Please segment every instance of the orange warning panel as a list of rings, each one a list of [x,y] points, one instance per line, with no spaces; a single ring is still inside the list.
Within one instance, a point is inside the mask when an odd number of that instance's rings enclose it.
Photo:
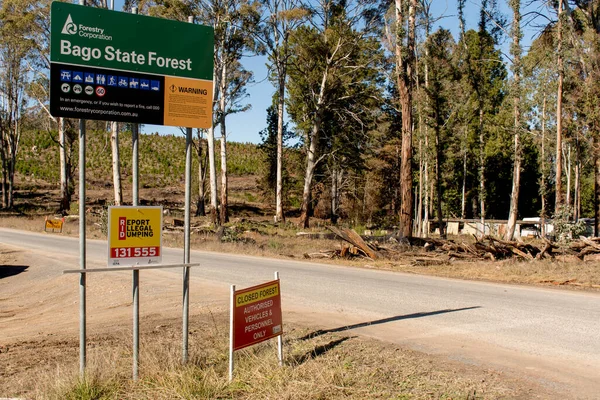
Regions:
[[[209,81],[185,78],[165,76],[164,105],[164,125],[198,128],[210,128],[212,124],[213,81]]]

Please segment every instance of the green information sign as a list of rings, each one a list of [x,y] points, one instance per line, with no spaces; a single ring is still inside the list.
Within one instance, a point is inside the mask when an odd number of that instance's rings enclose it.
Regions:
[[[51,111],[53,115],[61,117],[108,120],[206,128],[212,124],[212,93],[214,38],[214,28],[200,25],[59,2],[53,2],[51,8]]]
[[[86,65],[116,69],[209,80],[213,80],[213,63],[214,33],[211,27],[188,23],[76,5],[58,2],[53,2],[51,12],[51,61],[70,64]]]

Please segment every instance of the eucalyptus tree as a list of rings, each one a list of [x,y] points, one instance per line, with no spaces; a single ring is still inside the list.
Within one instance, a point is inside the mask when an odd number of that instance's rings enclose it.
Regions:
[[[545,235],[545,220],[549,215],[549,199],[553,188],[552,179],[553,159],[552,150],[554,142],[548,133],[554,128],[556,114],[549,111],[555,106],[557,90],[555,56],[550,32],[546,32],[539,36],[531,45],[527,55],[523,59],[523,100],[528,104],[526,118],[536,134],[538,143],[539,163],[538,167],[540,178],[538,184],[538,193],[541,205],[540,214],[542,222],[542,235]]]
[[[557,0],[557,16],[558,16],[556,28],[556,66],[558,74],[558,86],[556,100],[556,189],[556,199],[554,205],[554,213],[558,215],[560,208],[564,202],[564,198],[562,186],[562,149],[563,127],[563,88],[565,72],[564,69],[564,57],[563,50],[564,46],[563,37],[563,32],[565,25],[566,15],[564,11],[564,5],[563,0]]]
[[[443,195],[442,190],[442,170],[445,156],[444,151],[449,133],[452,126],[453,116],[461,105],[460,102],[451,102],[452,97],[456,91],[456,84],[458,73],[453,62],[453,55],[456,45],[450,32],[442,28],[430,35],[425,45],[426,49],[426,62],[431,67],[428,79],[429,83],[426,91],[428,107],[426,109],[428,126],[432,128],[434,135],[434,160],[436,207],[436,213],[440,234],[444,236],[442,208]]]
[[[286,83],[289,60],[291,56],[289,40],[292,32],[305,21],[309,11],[297,0],[260,0],[263,16],[258,27],[256,37],[259,44],[259,49],[268,56],[270,77],[276,86],[277,115],[276,160],[275,199],[276,210],[274,218],[276,222],[285,221],[283,206],[283,148],[285,132],[284,121],[285,95]]]
[[[228,220],[227,199],[227,140],[226,115],[247,110],[249,106],[239,104],[246,95],[243,87],[252,79],[252,74],[241,67],[240,59],[254,48],[254,42],[249,32],[254,32],[259,19],[258,4],[248,0],[192,0],[185,2],[174,0],[139,0],[140,9],[150,14],[174,19],[185,20],[191,15],[198,22],[213,27],[215,40],[213,91],[212,107],[213,111],[213,122],[207,132],[211,201],[211,214],[214,223],[224,223]],[[220,145],[221,171],[221,209],[219,213],[215,148],[215,126],[219,126],[221,135]]]
[[[122,204],[123,200],[123,193],[121,177],[120,149],[119,146],[119,123],[113,120],[110,124],[110,137],[112,161],[113,183],[114,205],[118,206]],[[114,0],[92,0],[88,0],[86,5],[100,8],[114,9]],[[125,8],[125,12],[132,12],[132,7]],[[129,5],[126,1],[126,6],[130,6]]]
[[[111,137],[110,135],[111,144],[112,162],[113,180],[114,202],[114,206],[120,206],[123,202],[123,191],[121,177],[120,149],[119,146],[119,125],[117,121],[113,121],[110,123]],[[109,8],[109,5],[106,0],[102,0],[104,8]],[[115,0],[110,0],[110,8],[114,10],[114,4]]]
[[[205,148],[206,148],[204,136],[208,130],[197,128],[197,135],[198,143],[195,144],[198,162],[198,196],[196,204],[196,209],[195,216],[205,216],[206,214],[205,206],[206,190],[206,176],[208,160],[208,154]]]
[[[420,47],[424,49],[424,56],[420,55],[419,46],[417,46],[416,67],[416,110],[418,117],[418,131],[419,135],[418,139],[419,159],[418,197],[415,216],[417,223],[416,233],[425,237],[428,235],[429,215],[430,194],[429,189],[429,163],[430,159],[429,148],[429,134],[428,125],[424,120],[424,115],[423,108],[428,108],[428,99],[421,89],[420,78],[420,69],[422,65],[424,85],[425,92],[429,89],[429,74],[428,49],[426,45]],[[419,11],[417,16],[421,19],[421,23],[424,31],[424,44],[429,40],[432,23],[432,10],[433,0],[419,0]]]
[[[0,148],[0,160],[2,164],[2,207],[11,209],[14,205],[14,197],[15,171],[21,133],[25,117],[24,113],[28,99],[25,89],[31,78],[28,72],[28,60],[35,46],[35,3],[30,1],[12,0],[4,0],[0,6]]]
[[[227,158],[227,141],[226,116],[248,110],[252,107],[248,104],[244,104],[244,101],[247,96],[246,89],[246,85],[252,81],[253,76],[252,72],[246,70],[241,64],[236,56],[229,55],[224,57],[233,57],[225,62],[221,70],[221,74],[219,93],[219,106],[218,115],[220,120],[219,124],[221,135],[220,143],[221,151],[221,179],[220,224],[228,223],[228,213]]]
[[[279,121],[277,101],[274,95],[273,104],[267,108],[266,127],[258,133],[262,140],[258,147],[264,154],[266,164],[264,168],[264,172],[259,181],[259,186],[264,196],[270,199],[276,198],[275,191],[277,187],[279,158],[278,151],[279,142],[278,133],[279,132],[278,125]],[[289,129],[287,122],[283,126],[283,135],[282,140],[284,144],[293,137],[294,132]],[[282,169],[282,178],[283,192],[284,194],[289,182],[290,175],[285,167]]]
[[[473,102],[476,106],[478,121],[476,128],[478,138],[479,210],[482,226],[484,226],[486,213],[486,134],[485,119],[501,102],[502,83],[506,75],[499,51],[495,49],[504,23],[503,19],[497,11],[497,5],[495,0],[482,0],[479,13],[478,30],[464,33],[465,26],[464,21],[464,10],[465,2],[463,0],[458,2],[461,31],[462,36],[459,48],[462,54],[463,75],[467,77],[473,98]]]
[[[322,146],[342,125],[343,118],[362,118],[363,112],[361,102],[357,100],[357,96],[365,94],[365,70],[374,68],[377,61],[378,44],[371,35],[372,29],[371,21],[361,19],[364,4],[341,1],[323,0],[311,9],[310,24],[299,27],[290,38],[290,44],[292,55],[289,70],[289,79],[288,111],[298,130],[304,134],[304,149],[306,153],[306,163],[299,225],[308,228],[311,209],[311,190],[316,167],[334,151]],[[348,108],[348,104],[353,101],[357,109]]]
[[[417,6],[417,0],[395,0],[395,11],[396,27],[395,50],[396,72],[398,84],[399,100],[402,116],[402,140],[400,182],[401,189],[400,226],[399,233],[401,237],[412,237],[412,213],[413,199],[412,184],[413,180],[412,173],[412,156],[413,150],[412,146],[413,128],[413,103],[414,75],[416,70],[415,49],[415,18]]]
[[[60,166],[60,188],[61,198],[58,212],[65,214],[69,212],[72,192],[72,177],[74,170],[71,160],[73,156],[73,144],[75,140],[74,132],[69,129],[69,120],[59,117],[55,117],[50,114],[48,104],[49,100],[50,42],[50,10],[51,0],[26,0],[21,4],[26,11],[21,15],[24,23],[29,24],[28,29],[33,40],[31,49],[27,57],[23,60],[26,64],[26,69],[30,79],[25,89],[28,97],[40,107],[52,123],[58,124],[58,139]]]
[[[521,56],[522,52],[521,41],[522,36],[521,29],[521,13],[520,8],[521,4],[521,0],[510,0],[509,5],[513,11],[512,34],[512,41],[510,51],[512,58],[512,68],[513,76],[512,89],[514,125],[513,124],[514,150],[513,177],[511,194],[510,209],[508,219],[506,235],[506,240],[512,240],[515,230],[518,213],[519,198],[521,171],[521,159],[522,155],[520,139],[521,123],[521,77],[522,73]]]
[[[500,51],[495,47],[499,33],[496,24],[502,22],[500,18],[492,18],[495,11],[494,4],[484,0],[481,5],[478,31],[470,30],[463,34],[458,49],[459,63],[461,67],[461,73],[465,78],[471,97],[470,101],[476,114],[477,123],[471,126],[476,131],[478,150],[479,210],[482,225],[484,225],[486,213],[486,142],[489,130],[485,123],[486,119],[491,122],[491,117],[496,114],[504,96],[503,88],[506,71],[500,55]],[[459,2],[459,6],[464,4],[463,2]]]
[[[591,145],[593,154],[594,196],[595,237],[600,235],[600,100],[600,2],[593,0],[575,0],[576,8],[575,12],[577,20],[580,24],[580,36],[581,42],[580,61],[582,72],[581,82],[583,87],[582,94],[582,106],[586,119],[586,124],[591,136],[592,141]]]

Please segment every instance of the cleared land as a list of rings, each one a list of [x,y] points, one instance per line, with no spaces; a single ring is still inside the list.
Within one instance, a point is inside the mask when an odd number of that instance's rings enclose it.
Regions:
[[[78,309],[75,277],[61,274],[64,262],[38,253],[0,246],[0,298],[3,338],[0,344],[0,396],[20,396],[28,398],[70,399],[93,398],[123,399],[222,398],[354,399],[377,398],[517,398],[563,398],[564,394],[520,377],[442,357],[417,352],[395,345],[357,336],[353,331],[327,332],[302,323],[297,315],[285,315],[285,367],[278,368],[275,349],[270,343],[236,353],[236,377],[232,383],[227,382],[227,298],[203,284],[203,289],[213,301],[192,300],[192,314],[190,330],[190,365],[181,366],[180,290],[180,277],[160,272],[144,275],[142,290],[142,349],[139,382],[131,381],[130,279],[122,274],[114,273],[90,275],[88,295],[89,373],[85,381],[78,380]]]

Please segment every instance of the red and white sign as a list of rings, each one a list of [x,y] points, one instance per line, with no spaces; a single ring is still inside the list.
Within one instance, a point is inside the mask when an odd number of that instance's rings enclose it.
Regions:
[[[280,280],[276,280],[251,287],[234,292],[233,319],[233,349],[238,350],[278,336],[283,334],[282,325],[282,319],[280,289]]]

